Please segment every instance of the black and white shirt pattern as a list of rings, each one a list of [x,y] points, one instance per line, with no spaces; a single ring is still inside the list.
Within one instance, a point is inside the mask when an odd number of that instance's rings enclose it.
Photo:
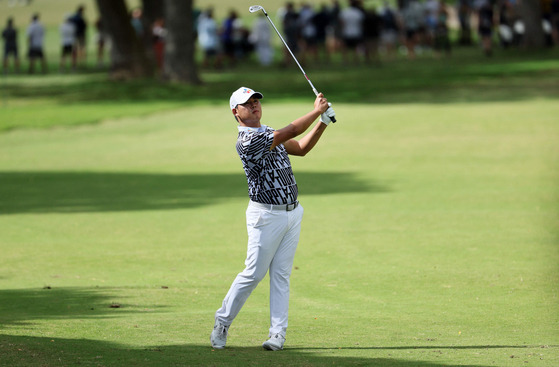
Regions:
[[[239,156],[242,162],[247,179],[249,196],[252,201],[261,203],[279,205],[292,203],[296,201],[298,196],[298,188],[292,170],[291,164],[285,147],[281,144],[270,150],[273,142],[274,130],[267,126],[263,125],[257,128],[244,127],[240,126],[236,147]]]

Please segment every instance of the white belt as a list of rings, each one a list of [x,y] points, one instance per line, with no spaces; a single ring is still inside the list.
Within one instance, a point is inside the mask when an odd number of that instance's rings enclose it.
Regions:
[[[299,203],[298,201],[293,202],[295,203],[278,205],[261,203],[250,201],[250,205],[264,209],[275,210],[287,211],[291,211],[298,207]]]

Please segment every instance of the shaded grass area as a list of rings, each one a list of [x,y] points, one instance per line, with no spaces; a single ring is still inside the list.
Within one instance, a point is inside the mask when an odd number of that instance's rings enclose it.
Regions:
[[[0,198],[0,215],[20,213],[62,213],[104,211],[157,210],[184,209],[219,203],[220,201],[246,197],[246,179],[240,174],[184,174],[180,175],[164,174],[150,174],[87,172],[0,172]],[[371,191],[381,192],[389,190],[382,186],[356,177],[355,173],[333,172],[298,172],[297,179],[308,186],[306,195],[319,195],[366,192]]]
[[[477,367],[494,366],[494,364],[460,362],[452,363],[409,359],[411,355],[421,356],[426,354],[443,356],[447,354],[458,355],[482,355],[488,353],[502,354],[512,361],[520,359],[525,363],[535,363],[543,366],[540,357],[558,351],[558,345],[503,344],[484,344],[454,345],[438,344],[436,340],[418,341],[414,344],[397,344],[371,345],[366,341],[353,345],[341,339],[334,345],[312,346],[294,345],[279,353],[263,352],[260,346],[243,346],[233,345],[222,351],[216,351],[203,344],[180,343],[128,345],[117,342],[84,337],[83,327],[94,333],[96,328],[102,329],[110,325],[117,326],[112,331],[118,334],[127,335],[136,329],[138,333],[147,326],[140,323],[128,326],[121,322],[142,314],[154,319],[167,311],[166,305],[145,302],[141,304],[127,303],[126,295],[131,289],[102,287],[88,288],[79,287],[55,288],[46,287],[42,289],[0,289],[0,326],[8,330],[37,326],[41,322],[54,322],[63,319],[74,323],[76,337],[65,338],[54,335],[37,336],[17,335],[0,335],[0,353],[3,365],[12,366],[36,365],[41,366],[214,366],[260,366],[265,365],[288,366],[318,366],[337,365],[341,366],[406,367]],[[131,290],[140,293],[163,294],[170,291],[161,287],[157,289],[137,289]],[[407,354],[407,358],[395,358],[390,355],[400,353]],[[162,295],[165,301],[170,300]]]
[[[25,126],[42,127],[90,123],[109,118],[143,115],[165,110],[200,104],[225,107],[230,93],[242,84],[262,91],[268,98],[265,103],[279,103],[289,100],[312,100],[313,94],[298,68],[263,68],[256,65],[242,65],[235,69],[219,71],[202,71],[205,85],[197,86],[165,83],[151,80],[110,81],[105,73],[96,73],[75,75],[19,76],[3,78],[2,112],[5,117],[0,123],[0,131]],[[437,103],[511,101],[535,98],[559,98],[559,63],[557,50],[549,50],[534,55],[517,51],[503,52],[492,58],[483,58],[475,49],[460,50],[453,57],[437,59],[425,58],[412,61],[400,59],[370,66],[308,65],[307,72],[316,87],[335,103]]]
[[[88,288],[73,287],[69,288],[0,290],[0,298],[4,301],[0,306],[0,325],[8,330],[30,327],[63,319],[73,323],[75,336],[66,338],[55,335],[36,336],[18,335],[0,335],[0,353],[3,365],[12,366],[36,365],[41,366],[211,366],[260,366],[265,365],[288,366],[318,366],[429,367],[480,367],[502,365],[506,363],[475,363],[460,361],[453,363],[421,360],[426,355],[443,357],[449,354],[456,356],[495,354],[502,361],[510,360],[512,365],[519,363],[542,366],[551,366],[542,362],[543,357],[554,353],[559,349],[557,345],[505,344],[490,344],[478,343],[462,345],[439,344],[437,340],[418,340],[413,344],[400,343],[372,345],[365,340],[355,345],[339,337],[336,344],[325,343],[321,346],[292,345],[281,353],[263,352],[260,346],[233,345],[222,351],[213,350],[205,344],[179,343],[148,344],[132,345],[90,337],[98,328],[100,332],[107,327],[114,327],[110,331],[128,338],[132,335],[144,333],[147,326],[135,314],[156,319],[169,310],[165,305],[145,302],[141,304],[127,303],[126,294],[131,291],[142,293],[169,293],[167,289],[129,289],[102,287]],[[166,321],[162,319],[163,325],[156,325],[152,332],[159,333],[159,328],[166,327]],[[403,353],[407,358],[391,357]],[[123,323],[128,318],[131,325]],[[169,301],[167,297],[161,296],[162,300]],[[90,333],[84,332],[83,328],[88,328]]]
[[[259,347],[236,347],[221,351],[212,351],[204,345],[178,345],[148,346],[136,349],[114,343],[95,340],[53,338],[0,336],[0,350],[5,349],[17,348],[18,352],[4,360],[7,364],[14,365],[32,359],[39,365],[46,366],[148,366],[156,364],[171,366],[259,366],[267,365],[284,366],[361,366],[384,367],[484,367],[488,365],[461,363],[443,363],[403,360],[391,358],[372,358],[344,357],[321,355],[307,349],[292,349],[278,353],[261,353]],[[454,351],[467,350],[480,353],[490,350],[498,350],[511,356],[510,359],[521,357],[517,354],[536,353],[542,346],[516,345],[472,345],[455,347],[441,346],[415,346],[405,347],[393,346],[366,348],[353,347],[348,349],[359,350],[374,350],[388,352],[398,350],[409,352],[423,350],[441,354]],[[326,352],[337,352],[348,348],[318,348]]]

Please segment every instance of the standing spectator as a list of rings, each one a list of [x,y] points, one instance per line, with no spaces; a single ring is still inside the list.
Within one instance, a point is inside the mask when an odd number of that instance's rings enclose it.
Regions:
[[[341,24],[340,26],[339,16],[341,12],[341,8],[340,4],[338,0],[332,0],[332,5],[329,11],[329,25],[327,29],[327,44],[328,54],[332,55],[338,52],[342,47]]]
[[[296,11],[293,3],[289,1],[286,5],[282,19],[282,23],[285,36],[285,40],[289,47],[295,56],[299,51],[299,38],[300,34],[299,23],[299,15]],[[284,59],[283,63],[286,67],[292,60],[288,50],[284,48]]]
[[[97,63],[98,67],[103,67],[105,50],[109,39],[109,36],[105,28],[103,23],[102,18],[98,18],[95,24],[96,32],[97,57]]]
[[[365,19],[365,16],[363,12],[360,8],[359,0],[349,0],[349,7],[342,10],[339,16],[339,18],[343,43],[343,50],[342,48],[344,63],[347,63],[347,53],[350,52],[353,56],[354,63],[359,62],[359,57],[358,53],[363,41],[363,23]]]
[[[505,49],[512,45],[514,39],[513,26],[512,8],[511,4],[507,1],[502,1],[499,7],[499,17],[498,34],[501,45]]]
[[[76,30],[75,35],[75,41],[74,51],[76,59],[76,65],[86,63],[86,36],[87,24],[84,18],[84,13],[85,9],[83,5],[79,6],[76,12],[72,18]]]
[[[257,54],[258,59],[261,65],[268,66],[272,64],[274,51],[271,42],[271,31],[270,26],[264,14],[262,12],[253,25],[252,31],[250,35],[250,40],[254,47]]]
[[[426,0],[424,5],[425,19],[424,21],[425,25],[425,40],[426,44],[430,47],[434,46],[435,33],[437,28],[440,12],[441,6],[442,6],[439,0]]]
[[[478,10],[478,16],[479,20],[478,29],[481,39],[482,48],[485,55],[490,57],[492,54],[492,41],[494,22],[494,14],[493,7],[489,0],[485,0]]]
[[[165,28],[164,19],[162,18],[157,18],[154,23],[152,27],[152,41],[153,47],[156,63],[157,70],[161,72],[163,70],[164,62],[165,39],[167,32]]]
[[[389,3],[385,1],[383,8],[380,13],[381,23],[381,46],[385,51],[387,56],[391,58],[395,56],[396,50],[396,46],[398,41],[399,29],[400,29],[396,10],[391,7]]]
[[[406,7],[402,11],[402,16],[404,24],[406,46],[408,58],[414,59],[416,55],[416,49],[420,43],[421,36],[424,28],[424,13],[423,6],[416,0],[410,0]]]
[[[460,26],[458,43],[461,45],[472,45],[471,22],[471,17],[473,5],[472,0],[457,0],[457,14]]]
[[[241,19],[237,19],[235,23],[234,30],[235,58],[239,60],[249,56],[254,51],[254,47],[250,40],[250,30],[243,26]]]
[[[35,14],[32,18],[32,23],[28,26],[27,30],[28,46],[29,46],[28,55],[30,61],[29,66],[29,72],[30,74],[34,73],[35,67],[35,62],[38,58],[41,62],[42,72],[45,73],[47,72],[47,67],[43,49],[44,37],[45,33],[44,26],[40,23],[39,18],[39,14]]]
[[[550,20],[552,27],[552,34],[553,40],[555,45],[559,45],[559,0],[552,0],[551,5],[551,13]]]
[[[144,26],[142,18],[142,9],[140,8],[136,8],[132,10],[131,17],[131,23],[134,30],[139,39],[143,39],[144,33]]]
[[[317,54],[324,53],[326,61],[329,62],[330,57],[326,43],[327,36],[329,29],[331,26],[331,13],[328,8],[327,4],[322,4],[319,11],[314,15],[313,22],[316,28],[316,40]]]
[[[364,43],[365,61],[369,63],[369,62],[373,61],[378,62],[379,41],[381,28],[381,21],[380,17],[377,13],[376,9],[374,7],[365,11],[365,15],[364,28]]]
[[[234,34],[234,24],[238,16],[235,10],[231,10],[227,18],[223,21],[221,33],[221,40],[224,57],[227,59],[230,64],[235,64],[235,52]]]
[[[4,73],[8,73],[8,62],[10,55],[13,57],[15,70],[17,72],[19,72],[20,66],[19,56],[18,52],[17,35],[17,29],[15,28],[13,18],[8,18],[6,28],[2,31],[2,36],[4,43],[3,69]]]
[[[318,61],[317,38],[316,40],[317,34],[316,26],[314,22],[315,13],[313,9],[309,4],[305,2],[302,6],[301,10],[299,14],[299,28],[301,31],[301,36],[303,49],[301,58],[303,63],[305,62],[307,57],[311,55],[316,63]]]
[[[445,4],[443,2],[440,7],[438,15],[437,24],[435,28],[434,39],[434,47],[436,54],[443,51],[448,55],[451,53],[451,45],[449,37],[448,18],[448,12]]]
[[[75,34],[76,32],[75,25],[72,20],[72,15],[67,15],[64,20],[59,29],[60,33],[61,41],[61,56],[59,69],[61,73],[66,69],[67,65],[67,59],[70,59],[71,63],[72,70],[74,70],[76,66],[76,62],[75,53],[73,52],[73,48],[75,44]]]
[[[204,54],[203,65],[204,67],[208,67],[211,61],[214,68],[221,68],[221,57],[217,23],[213,18],[213,9],[209,8],[202,14],[200,16],[198,20],[198,40],[201,48]]]

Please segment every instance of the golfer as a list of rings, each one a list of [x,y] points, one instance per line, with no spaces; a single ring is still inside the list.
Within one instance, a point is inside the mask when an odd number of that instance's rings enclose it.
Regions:
[[[237,275],[224,299],[221,307],[215,314],[215,324],[210,338],[212,347],[218,349],[225,347],[229,327],[251,293],[269,270],[270,284],[270,320],[269,339],[262,344],[265,349],[274,351],[283,349],[288,322],[289,280],[300,233],[303,209],[297,200],[298,194],[297,186],[292,170],[289,155],[303,156],[314,147],[335,114],[322,94],[317,95],[313,110],[277,131],[261,123],[262,111],[261,100],[264,95],[249,88],[241,87],[232,94],[230,100],[230,108],[238,123],[238,137],[236,146],[247,178],[250,201],[246,213],[248,240],[248,247],[244,270]],[[320,115],[320,121],[299,141],[293,139],[306,131]]]

